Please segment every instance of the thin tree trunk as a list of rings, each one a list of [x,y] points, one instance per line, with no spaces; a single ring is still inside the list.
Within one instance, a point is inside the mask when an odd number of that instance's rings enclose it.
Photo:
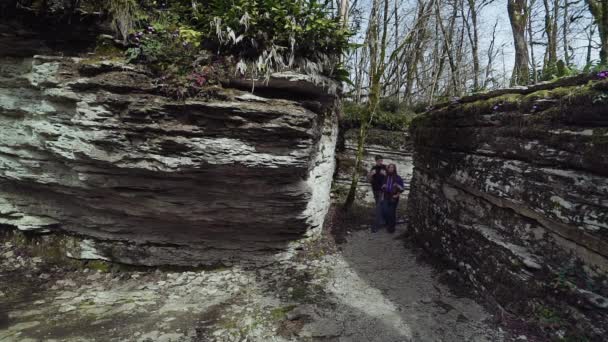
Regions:
[[[399,41],[398,37],[399,31],[399,4],[398,0],[394,0],[394,40],[395,50],[397,50],[399,46]],[[399,103],[401,99],[400,95],[401,83],[401,69],[396,60],[396,80],[395,91],[397,102]]]
[[[348,19],[349,1],[347,0],[340,0],[340,4],[339,8],[340,12],[340,19],[341,21],[343,26],[346,27],[348,26]]]
[[[456,93],[458,86],[456,78],[455,80],[456,70],[456,66],[454,58],[452,49],[451,42],[453,38],[453,31],[455,19],[457,15],[457,11],[451,18],[450,31],[446,33],[446,30],[443,24],[441,14],[440,8],[437,1],[436,6],[436,14],[442,34],[443,38],[444,48],[446,52],[448,59],[451,71],[451,79],[453,87]],[[453,9],[457,9],[455,4]]]
[[[608,67],[608,0],[602,0],[602,17],[601,24],[598,26],[602,29],[600,31],[601,41],[600,60],[600,64],[604,67]]]
[[[416,74],[421,55],[422,45],[426,36],[428,17],[428,10],[432,8],[433,0],[427,5],[421,1],[418,1],[418,8],[416,20],[416,25],[412,30],[413,47],[410,49],[405,62],[407,67],[405,88],[404,93],[404,98],[406,98],[409,105],[411,103],[414,79]]]
[[[547,38],[547,43],[543,65],[543,77],[546,81],[556,75],[557,59],[557,18],[559,14],[559,7],[557,1],[559,0],[554,0],[552,4],[547,0],[543,0],[545,11],[545,31]]]
[[[494,49],[496,37],[496,31],[498,24],[498,19],[497,19],[493,27],[492,36],[492,38],[489,46],[487,56],[488,54],[488,61],[486,69],[485,77],[483,83],[483,89],[487,89],[487,84],[492,72],[492,67],[495,56]]]
[[[564,0],[564,9],[562,14],[563,16],[563,25],[562,36],[564,52],[564,61],[568,68],[571,64],[570,58],[569,43],[569,7],[570,3],[566,0]]]
[[[538,84],[538,76],[537,67],[534,50],[534,44],[532,30],[532,20],[531,15],[528,19],[528,36],[530,48],[530,54],[532,70],[532,83],[536,84],[537,82]],[[536,0],[531,0],[531,2],[529,8],[529,12],[531,12],[533,7],[534,7],[535,1]]]
[[[366,112],[368,116],[361,119],[358,137],[355,165],[352,176],[350,189],[344,204],[344,209],[347,210],[351,208],[355,200],[359,180],[360,176],[359,171],[362,165],[368,129],[372,122],[375,115],[380,97],[381,82],[383,74],[386,55],[388,26],[388,8],[389,0],[384,0],[384,11],[383,16],[384,20],[381,38],[378,37],[378,27],[380,20],[379,10],[380,4],[380,0],[374,0],[372,8],[372,13],[369,28],[369,40],[370,62],[368,104]],[[379,44],[378,39],[382,40]]]
[[[594,18],[598,28],[601,43],[600,44],[600,63],[603,67],[608,65],[608,0],[586,0],[590,10]]]
[[[593,38],[595,34],[595,30],[594,26],[590,26],[588,36],[587,52],[586,57],[586,68],[587,68],[591,67],[592,59],[593,39]]]
[[[507,7],[513,35],[515,50],[515,61],[511,81],[511,85],[526,85],[530,83],[529,66],[529,57],[526,39],[526,26],[528,18],[528,14],[527,0],[508,0]]]
[[[465,16],[464,10],[464,6],[461,7],[461,12],[465,26],[467,30],[467,34],[471,45],[471,50],[473,65],[473,91],[478,91],[480,88],[479,80],[480,74],[479,49],[478,24],[478,13],[477,7],[476,0],[468,0],[469,14]],[[471,23],[467,20],[470,14]]]

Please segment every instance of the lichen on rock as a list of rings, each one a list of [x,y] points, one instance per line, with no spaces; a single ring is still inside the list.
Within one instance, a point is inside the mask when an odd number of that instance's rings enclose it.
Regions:
[[[196,265],[240,258],[255,261],[272,251],[281,250],[292,240],[321,226],[329,204],[329,192],[334,163],[333,154],[337,132],[333,108],[333,97],[324,91],[299,93],[295,86],[289,91],[302,101],[264,97],[235,89],[220,90],[213,98],[180,101],[161,95],[146,70],[114,62],[86,61],[79,58],[37,56],[29,60],[4,58],[0,100],[0,126],[3,132],[0,142],[0,223],[21,229],[45,232],[65,232],[85,238],[74,257],[109,260],[146,265],[163,264]]]
[[[588,76],[578,76],[553,83],[468,97],[455,104],[441,105],[413,121],[411,133],[414,146],[414,173],[408,206],[411,230],[416,239],[430,251],[460,268],[479,292],[491,296],[508,312],[545,327],[545,333],[550,336],[564,335],[574,339],[600,340],[607,333],[608,313],[599,302],[607,296],[606,279],[608,272],[608,152],[603,142],[608,115],[604,81],[594,81]],[[544,323],[548,316],[559,323],[548,327]]]

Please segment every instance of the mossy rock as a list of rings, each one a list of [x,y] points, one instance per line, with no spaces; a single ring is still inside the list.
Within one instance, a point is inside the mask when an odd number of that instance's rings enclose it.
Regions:
[[[287,305],[289,306],[279,307],[274,309],[270,311],[270,315],[271,319],[275,321],[279,321],[284,320],[287,316],[288,313],[293,310],[296,306],[297,305]]]

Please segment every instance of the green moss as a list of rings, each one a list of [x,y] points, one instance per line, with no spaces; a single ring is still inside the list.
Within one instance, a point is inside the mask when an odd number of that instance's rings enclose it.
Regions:
[[[293,290],[290,295],[292,300],[299,301],[304,301],[308,296],[309,292],[306,286],[304,285],[300,285],[302,286],[296,286]]]
[[[586,87],[557,87],[559,88],[552,89],[550,92],[552,98],[562,98],[570,96],[578,92],[584,92],[586,89]]]
[[[529,94],[524,96],[523,98],[523,102],[526,103],[530,103],[536,101],[540,99],[545,99],[550,98],[552,93],[548,90],[541,90]]]
[[[561,317],[559,316],[555,310],[549,307],[543,306],[539,306],[536,311],[537,318],[543,323],[548,324],[560,324],[562,321]]]
[[[293,310],[296,306],[294,305],[288,305],[288,306],[276,308],[270,311],[270,315],[272,320],[276,321],[280,321],[285,319],[287,315],[287,313]]]
[[[110,271],[111,269],[111,264],[107,262],[98,260],[91,260],[86,263],[86,267],[90,269],[95,270],[106,273]]]
[[[106,61],[125,62],[124,51],[116,45],[112,41],[105,39],[99,39],[95,48],[94,54],[93,55],[83,59],[80,63],[87,64],[95,64]]]

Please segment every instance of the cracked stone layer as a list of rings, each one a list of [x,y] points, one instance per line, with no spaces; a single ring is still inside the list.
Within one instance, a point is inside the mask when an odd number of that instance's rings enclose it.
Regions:
[[[83,237],[83,246],[72,253],[76,258],[89,256],[134,264],[207,264],[239,258],[258,259],[273,251],[283,250],[289,242],[320,227],[329,206],[329,192],[334,165],[333,154],[337,132],[331,95],[315,96],[307,89],[305,95],[298,94],[296,87],[289,89],[294,98],[266,98],[233,89],[222,90],[215,99],[176,101],[158,94],[151,78],[145,72],[128,66],[104,62],[94,64],[77,58],[37,56],[31,59],[3,58],[0,62],[0,195],[0,224],[24,230],[69,232]]]
[[[440,106],[413,122],[411,133],[414,146],[414,176],[411,188],[408,212],[413,235],[429,250],[459,267],[479,291],[496,299],[499,304],[511,312],[542,324],[548,312],[560,321],[560,327],[548,331],[555,336],[563,333],[598,341],[606,334],[608,293],[608,159],[608,106],[605,102],[608,81],[590,81],[588,76],[568,79],[556,83],[463,99],[458,103]]]

